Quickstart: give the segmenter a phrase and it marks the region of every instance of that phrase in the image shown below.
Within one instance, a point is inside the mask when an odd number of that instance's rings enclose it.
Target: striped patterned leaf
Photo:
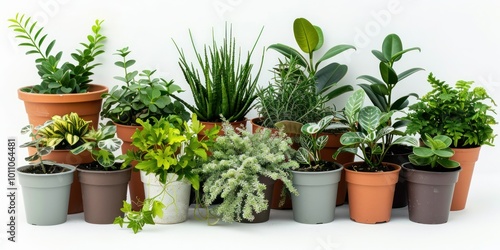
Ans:
[[[362,107],[359,113],[359,125],[369,133],[376,130],[379,124],[380,116],[381,118],[381,113],[380,109],[374,106],[372,106]]]

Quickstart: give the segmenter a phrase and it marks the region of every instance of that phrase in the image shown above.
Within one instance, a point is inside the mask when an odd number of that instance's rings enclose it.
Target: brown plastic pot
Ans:
[[[120,209],[123,207],[123,201],[127,199],[127,186],[131,176],[131,167],[125,169],[117,170],[99,171],[78,169],[80,182],[82,187],[82,193],[84,209],[84,218],[86,222],[96,224],[112,224],[116,217],[125,215]]]
[[[264,192],[264,196],[267,201],[268,205],[267,204],[267,209],[259,213],[254,213],[254,220],[251,221],[243,219],[241,222],[244,223],[260,223],[268,221],[270,217],[270,209],[271,211],[270,203],[273,198],[273,192],[274,188],[275,180],[265,176],[259,176],[259,182],[260,182],[267,186]]]
[[[448,221],[454,188],[459,176],[460,167],[446,171],[431,171],[415,169],[414,165],[410,163],[406,163],[402,165],[403,171],[403,177],[406,179],[408,195],[408,205],[409,219],[414,222],[426,224],[442,224]]]
[[[353,165],[362,164],[362,162],[354,162],[343,165],[346,172],[346,180],[348,187],[349,212],[351,220],[360,223],[371,224],[381,223],[390,221],[391,216],[395,185],[399,178],[400,166],[392,163],[381,163],[387,166],[390,166],[395,170],[383,172],[367,172],[355,171],[351,168]]]

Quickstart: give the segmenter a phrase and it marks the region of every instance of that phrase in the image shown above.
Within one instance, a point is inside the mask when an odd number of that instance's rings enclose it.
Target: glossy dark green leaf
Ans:
[[[291,47],[283,44],[277,43],[279,44],[273,44],[268,47],[268,49],[272,49],[280,53],[286,57],[286,58],[290,58],[294,57],[297,61],[297,63],[305,68],[307,68],[308,63],[307,62],[306,58],[298,51]]]
[[[364,91],[371,101],[373,105],[386,112],[387,112],[389,107],[388,106],[387,102],[384,97],[384,96],[377,95],[376,92],[375,94],[371,88],[371,85],[365,84],[360,84],[357,86],[360,86]]]
[[[382,62],[387,63],[389,62],[389,59],[385,58],[384,54],[381,52],[377,50],[373,50],[371,51],[374,56]]]
[[[392,86],[398,83],[398,76],[396,72],[391,68],[393,67],[389,67],[386,63],[380,62],[379,67],[379,68],[381,75],[382,78],[385,83]]]
[[[327,89],[339,82],[346,74],[348,69],[346,65],[342,65],[337,63],[331,63],[318,71],[315,76],[316,76],[316,91],[317,93],[321,93],[324,89]]]
[[[388,34],[390,35],[386,36],[383,42],[382,47],[382,52],[384,56],[387,60],[396,61],[397,61],[401,58],[400,56],[395,58],[393,58],[394,55],[402,51],[403,50],[403,46],[401,40],[398,35],[394,34]]]
[[[320,63],[337,55],[347,50],[352,49],[356,50],[356,48],[354,46],[350,45],[338,45],[331,48],[317,61],[316,66],[317,67],[318,67]]]
[[[413,68],[408,70],[407,70],[399,74],[398,73],[398,77],[399,81],[401,81],[407,77],[419,71],[425,70],[422,68]]]

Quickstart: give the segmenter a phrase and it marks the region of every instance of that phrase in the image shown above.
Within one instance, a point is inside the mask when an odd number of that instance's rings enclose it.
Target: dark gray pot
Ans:
[[[274,185],[276,181],[268,177],[264,176],[260,175],[262,176],[259,176],[259,180],[262,184],[266,185],[266,189],[264,191],[264,196],[267,201],[267,209],[258,213],[254,213],[254,220],[251,221],[244,219],[240,222],[245,223],[260,223],[268,221],[270,217],[271,205],[270,203],[273,197],[273,191]]]
[[[301,223],[310,224],[321,224],[331,222],[334,220],[338,188],[338,184],[340,180],[343,166],[337,163],[335,163],[339,168],[335,170],[322,172],[312,172],[292,171],[293,183],[299,194],[298,196],[291,194],[292,206],[294,220]]]
[[[24,200],[27,223],[35,225],[56,225],[66,222],[67,218],[71,184],[72,184],[76,168],[70,165],[57,163],[56,164],[70,170],[66,172],[51,174],[35,174],[20,172],[24,169],[28,168],[30,166],[23,166],[18,168],[16,173],[19,178],[19,182],[22,187],[23,200]]]
[[[383,159],[383,162],[387,162],[396,164],[401,166],[405,163],[409,162],[408,156],[412,153],[413,147],[408,146],[404,145],[393,145]],[[392,208],[401,208],[407,206],[407,193],[405,180],[403,176],[403,171],[400,171],[400,175],[395,187],[395,191],[394,195]]]
[[[406,179],[408,195],[408,203],[409,219],[414,222],[426,224],[442,224],[448,221],[450,210],[455,184],[458,178],[461,167],[455,169],[442,172],[421,170],[417,170],[413,164],[409,163],[402,164],[404,178]]]

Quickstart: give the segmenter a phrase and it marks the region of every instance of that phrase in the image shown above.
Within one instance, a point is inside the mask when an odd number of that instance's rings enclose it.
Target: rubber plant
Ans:
[[[196,47],[191,31],[189,33],[194,53],[196,57],[195,63],[191,63],[186,56],[183,50],[174,42],[180,56],[179,61],[179,65],[190,88],[194,99],[194,105],[189,104],[176,94],[172,96],[185,105],[192,113],[196,113],[200,121],[213,122],[221,122],[221,116],[229,122],[238,121],[242,121],[255,104],[256,92],[264,55],[263,53],[258,70],[256,74],[252,76],[252,71],[254,66],[251,61],[255,48],[262,33],[261,30],[251,50],[243,54],[236,46],[236,40],[232,32],[232,25],[229,29],[226,24],[224,39],[220,47],[215,38],[215,34],[212,32],[212,44],[203,46],[203,51],[199,51]]]
[[[391,133],[394,129],[393,127],[388,125],[388,121],[396,111],[392,110],[387,112],[382,112],[377,106],[367,106],[363,107],[364,99],[364,90],[360,89],[354,92],[350,97],[347,102],[343,113],[350,131],[343,134],[339,140],[343,146],[332,156],[336,158],[340,152],[347,152],[355,154],[364,161],[365,165],[360,167],[357,171],[375,172],[387,170],[383,163],[384,157],[389,150],[391,146],[396,145],[418,146],[418,141],[414,137],[408,136],[401,136],[391,142],[386,141],[386,135]]]
[[[278,43],[270,45],[267,49],[273,49],[289,59],[295,58],[306,74],[313,77],[315,80],[316,93],[324,98],[324,104],[330,101],[342,94],[353,90],[352,85],[346,85],[334,88],[337,84],[346,74],[348,70],[347,65],[332,62],[323,67],[320,67],[322,63],[341,53],[350,49],[357,49],[353,46],[344,44],[334,46],[328,49],[319,59],[315,59],[315,54],[323,47],[324,39],[323,30],[318,26],[314,25],[305,18],[296,18],[293,23],[293,31],[296,43],[302,52],[301,52],[290,46],[284,44]],[[306,58],[302,53],[304,53],[308,56]]]
[[[97,57],[105,52],[103,48],[106,37],[101,34],[101,25],[104,20],[96,20],[92,28],[92,33],[87,36],[87,41],[79,44],[83,47],[70,55],[75,62],[61,62],[63,55],[62,51],[56,53],[52,52],[56,42],[56,39],[44,44],[48,35],[43,33],[43,27],[38,28],[38,23],[30,17],[18,13],[14,18],[7,20],[11,23],[10,28],[17,33],[16,37],[22,41],[19,46],[28,48],[27,55],[33,54],[39,56],[35,61],[38,73],[42,81],[38,85],[24,88],[22,91],[36,93],[49,94],[85,93],[88,90],[94,68],[102,64],[94,62]]]
[[[362,75],[357,78],[369,82],[360,84],[359,85],[365,92],[374,106],[378,107],[382,112],[389,112],[393,110],[400,111],[406,108],[409,104],[409,98],[412,96],[418,98],[417,93],[408,93],[396,99],[393,91],[400,82],[409,76],[419,71],[425,70],[422,68],[411,68],[400,73],[397,73],[394,67],[396,63],[400,61],[404,54],[411,51],[420,51],[420,47],[415,47],[404,49],[400,37],[396,34],[388,34],[383,41],[381,50],[372,50],[372,54],[380,61],[379,66],[380,78],[368,75]],[[404,135],[404,131],[397,130],[397,129],[405,126],[407,122],[401,120],[394,123],[392,118],[387,121],[387,124],[395,129],[393,132],[386,135],[385,143],[391,143],[394,136]]]

